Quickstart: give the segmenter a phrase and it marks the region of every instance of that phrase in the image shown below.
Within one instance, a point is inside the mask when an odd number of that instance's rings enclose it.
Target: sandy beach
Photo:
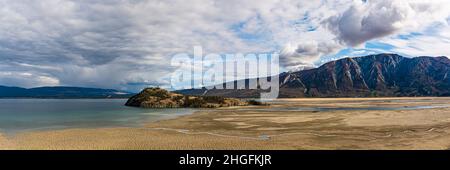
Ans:
[[[193,114],[172,119],[149,123],[142,127],[130,128],[100,128],[53,130],[25,132],[9,135],[0,135],[0,149],[7,149],[145,149],[270,149],[450,149],[450,98],[425,98],[357,98],[283,99],[277,100],[269,106],[256,106],[213,109],[206,109],[198,111]],[[296,108],[319,108],[319,110],[300,110]],[[376,108],[374,109],[358,109],[360,108]]]

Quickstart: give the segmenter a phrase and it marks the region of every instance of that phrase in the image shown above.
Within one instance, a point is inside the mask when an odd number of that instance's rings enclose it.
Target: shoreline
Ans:
[[[365,111],[328,111],[324,112],[302,111],[285,112],[281,111],[259,112],[250,108],[284,107],[321,106],[333,105],[340,107],[347,105],[361,105],[361,99],[355,98],[349,103],[349,99],[335,99],[317,103],[321,99],[306,100],[302,98],[299,102],[276,104],[269,106],[252,106],[247,110],[240,110],[239,107],[198,110],[191,114],[169,119],[147,123],[142,127],[83,128],[20,133],[13,136],[0,135],[0,149],[75,149],[164,149],[204,149],[208,150],[221,149],[248,149],[252,150],[265,149],[384,149],[450,149],[450,108],[439,108],[411,110]],[[366,99],[364,105],[422,105],[450,104],[450,98],[428,98],[408,98],[403,100],[380,103],[379,100],[395,100],[399,98],[386,98],[373,101]]]

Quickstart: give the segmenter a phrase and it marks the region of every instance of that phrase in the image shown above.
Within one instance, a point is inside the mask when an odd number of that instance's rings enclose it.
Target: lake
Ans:
[[[127,99],[0,99],[0,131],[4,133],[14,133],[22,131],[35,130],[63,129],[70,128],[90,128],[113,127],[131,127],[140,126],[147,122],[162,120],[192,113],[193,109],[146,109],[123,106]]]
[[[127,99],[0,99],[0,133],[14,133],[23,131],[38,130],[46,130],[76,128],[92,128],[115,127],[137,127],[149,122],[173,118],[193,113],[194,109],[177,108],[165,109],[147,109],[123,106]],[[322,112],[344,110],[344,111],[373,110],[377,110],[381,111],[388,110],[411,110],[422,109],[443,108],[450,107],[447,101],[431,104],[421,100],[416,101],[414,100],[398,101],[392,100],[382,100],[387,103],[398,102],[393,106],[386,106],[369,103],[374,101],[369,100],[367,101],[358,101],[365,104],[365,106],[354,107],[337,105],[336,107],[325,107],[320,106],[329,102],[320,102],[315,106],[291,106],[260,108],[238,108],[235,110],[245,110],[261,112],[266,112],[315,111]],[[275,105],[289,103],[296,104],[300,101],[286,101],[281,100],[268,102]],[[421,105],[406,106],[405,103],[412,103],[417,102]]]

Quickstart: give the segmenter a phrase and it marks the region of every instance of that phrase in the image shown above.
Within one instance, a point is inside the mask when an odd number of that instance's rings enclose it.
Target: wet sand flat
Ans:
[[[135,128],[72,129],[28,132],[11,135],[0,135],[0,148],[5,149],[450,149],[450,98],[422,98],[344,98],[282,99],[275,101],[269,106],[238,107],[200,110],[193,114],[180,117],[173,119],[150,123],[143,127]],[[296,110],[291,108],[328,108],[324,111],[312,110]],[[384,108],[380,110],[367,108]]]

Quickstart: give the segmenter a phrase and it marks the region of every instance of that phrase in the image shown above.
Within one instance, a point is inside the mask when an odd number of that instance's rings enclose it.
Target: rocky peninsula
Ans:
[[[220,107],[241,106],[246,106],[250,104],[254,104],[254,101],[249,102],[240,100],[240,99],[220,97],[218,96],[191,96],[174,93],[161,88],[155,87],[157,88],[147,88],[142,91],[136,95],[131,97],[125,104],[127,106],[147,108],[216,108]]]

